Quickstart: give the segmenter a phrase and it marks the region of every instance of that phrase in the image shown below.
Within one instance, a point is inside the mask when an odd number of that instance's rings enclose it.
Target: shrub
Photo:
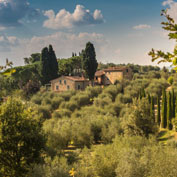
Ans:
[[[43,119],[47,119],[51,118],[51,111],[50,113],[51,107],[49,106],[39,106],[38,109],[39,115],[40,113]]]
[[[51,102],[52,109],[55,110],[58,108],[59,108],[60,104],[65,101],[64,100],[62,97],[54,97]]]

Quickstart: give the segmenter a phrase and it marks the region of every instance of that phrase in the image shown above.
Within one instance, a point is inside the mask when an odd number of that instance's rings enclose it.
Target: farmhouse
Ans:
[[[89,84],[89,80],[84,78],[85,77],[71,76],[62,76],[58,78],[51,81],[51,90],[57,92],[61,92],[69,90],[84,90]]]
[[[95,84],[100,85],[109,85],[113,84],[117,81],[121,81],[123,79],[132,79],[132,70],[130,68],[126,67],[113,67],[109,68],[102,70],[96,72],[95,75]]]

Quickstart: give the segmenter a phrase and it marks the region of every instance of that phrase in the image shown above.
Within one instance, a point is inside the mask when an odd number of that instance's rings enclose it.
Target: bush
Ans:
[[[51,101],[51,105],[53,110],[54,110],[58,109],[61,103],[65,101],[64,100],[62,97],[54,97]]]
[[[47,106],[39,106],[38,109],[39,115],[40,113],[43,119],[47,119],[51,118],[51,114],[50,109],[51,111],[51,106],[49,105],[50,106],[45,105]]]

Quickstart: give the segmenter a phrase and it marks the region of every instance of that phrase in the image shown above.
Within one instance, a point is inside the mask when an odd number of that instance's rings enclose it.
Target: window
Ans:
[[[59,90],[59,86],[57,84],[56,89],[57,90]]]
[[[128,72],[129,72],[127,68],[126,70]]]
[[[62,80],[59,80],[59,83],[62,84]]]
[[[66,80],[64,80],[64,84],[66,85]]]
[[[79,84],[78,86],[78,90],[82,89],[81,88]]]
[[[96,77],[96,80],[98,80],[98,77]]]
[[[68,91],[70,88],[70,86],[68,84],[67,87]]]

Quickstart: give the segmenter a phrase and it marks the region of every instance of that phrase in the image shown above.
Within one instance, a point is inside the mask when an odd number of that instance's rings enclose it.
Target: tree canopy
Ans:
[[[91,80],[93,80],[95,75],[96,69],[97,71],[98,63],[96,59],[96,55],[94,45],[90,42],[89,41],[86,45],[86,47],[84,51],[83,52],[83,68],[85,71],[87,77]]]
[[[43,84],[47,84],[50,80],[55,79],[58,75],[58,64],[56,56],[54,51],[51,45],[49,45],[49,49],[46,47],[42,49],[40,63],[41,61],[40,66],[40,74],[42,78],[42,82]]]
[[[39,162],[41,150],[44,148],[45,142],[44,135],[42,135],[39,120],[34,118],[36,118],[36,113],[30,110],[30,108],[25,108],[25,106],[22,102],[15,99],[10,98],[0,106],[0,176],[7,176],[20,177],[18,176],[24,177],[27,172],[29,168],[32,163]]]
[[[149,54],[152,58],[152,61],[154,61],[158,60],[158,64],[163,62],[167,62],[171,63],[174,67],[175,65],[175,70],[177,70],[177,47],[176,44],[172,53],[168,52],[164,52],[160,50],[157,50],[157,51],[153,49],[149,52]],[[169,35],[168,33],[169,39],[173,39],[177,41],[177,24],[176,24],[174,19],[170,17],[169,13],[168,15],[168,10],[162,10],[162,11],[161,15],[166,17],[167,20],[168,21],[160,23],[164,26],[162,28],[167,31],[169,31]]]

